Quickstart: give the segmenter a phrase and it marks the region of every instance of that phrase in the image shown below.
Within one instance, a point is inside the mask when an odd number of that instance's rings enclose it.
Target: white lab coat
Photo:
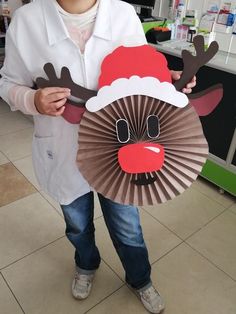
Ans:
[[[10,104],[12,110],[16,110],[9,100],[8,91],[15,84],[32,87],[37,77],[41,76],[46,77],[43,69],[44,63],[51,62],[59,75],[61,68],[66,65],[70,70],[73,80],[77,83],[91,89],[96,89],[102,60],[108,54],[115,48],[121,45],[132,45],[145,44],[146,41],[141,24],[132,6],[117,0],[101,0],[93,34],[86,45],[84,55],[81,54],[79,49],[71,39],[63,22],[52,1],[48,0],[36,0],[36,1],[17,10],[7,33],[6,56],[4,66],[1,70],[0,91],[0,96]],[[35,173],[41,187],[52,197],[61,204],[67,204],[91,190],[90,186],[80,173],[76,164],[76,156],[78,148],[78,125],[70,124],[61,117],[53,117],[39,114],[34,116],[35,130],[33,140],[32,154]]]

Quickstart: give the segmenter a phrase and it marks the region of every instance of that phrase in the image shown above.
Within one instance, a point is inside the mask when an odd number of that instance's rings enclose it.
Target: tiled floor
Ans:
[[[7,314],[74,314],[90,313],[95,314],[135,314],[147,313],[131,290],[125,285],[123,269],[109,238],[97,199],[95,213],[96,239],[103,260],[97,274],[91,296],[85,301],[75,301],[70,294],[70,284],[73,274],[73,249],[64,235],[64,222],[59,205],[42,191],[39,188],[33,172],[31,158],[31,141],[33,129],[32,122],[18,112],[10,113],[7,105],[0,103],[0,246],[0,314]],[[166,300],[165,314],[236,314],[236,202],[231,196],[221,194],[212,185],[199,178],[189,190],[175,200],[155,208],[149,207],[140,208],[140,216],[152,266],[152,280]]]

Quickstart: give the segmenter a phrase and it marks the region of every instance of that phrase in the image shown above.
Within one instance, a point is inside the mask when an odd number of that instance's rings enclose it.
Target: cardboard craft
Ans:
[[[85,100],[87,110],[84,114],[80,124],[79,137],[79,149],[77,159],[78,165],[81,172],[91,186],[106,197],[123,204],[144,205],[152,205],[165,202],[184,192],[196,179],[202,168],[208,155],[208,145],[204,135],[198,114],[204,115],[210,113],[216,106],[222,96],[222,87],[218,86],[192,97],[190,101],[181,91],[196,73],[200,67],[210,60],[218,50],[218,44],[212,43],[208,50],[204,50],[203,38],[197,36],[194,40],[196,51],[196,56],[192,56],[189,52],[183,51],[184,70],[180,80],[172,84],[171,77],[165,57],[153,48],[147,45],[136,47],[119,47],[106,57],[102,63],[98,86],[98,92],[89,90],[74,83],[67,68],[62,68],[61,75],[58,79],[52,64],[46,64],[44,69],[49,79],[39,78],[35,81],[39,87],[57,86],[70,88],[72,92],[72,106],[81,106],[81,100]],[[66,119],[73,120],[73,114]],[[207,104],[206,108],[200,104]]]
[[[195,109],[199,116],[206,116],[210,114],[216,108],[223,97],[223,85],[221,84],[217,84],[201,92],[189,95],[189,99],[191,104]]]
[[[168,82],[160,82],[157,78],[151,77],[146,77],[132,76],[129,78],[120,78],[111,83],[111,85],[102,87],[98,92],[96,96],[89,99],[86,104],[86,108],[91,112],[94,112],[99,110],[110,104],[118,99],[129,96],[136,95],[144,95],[152,97],[169,103],[177,107],[184,107],[190,102],[187,96],[181,92],[177,91],[174,86],[174,85]]]
[[[147,45],[142,45],[144,46],[130,47],[126,48],[122,46],[118,48],[106,57],[105,57],[101,66],[101,73],[99,79],[98,88],[111,85],[114,81],[120,78],[129,78],[136,75],[140,77],[152,77],[156,78],[161,82],[167,82],[171,83],[172,81],[170,72],[167,66],[167,61],[164,55],[152,47]]]
[[[56,87],[69,88],[71,91],[71,97],[67,99],[67,101],[65,105],[65,109],[62,116],[63,116],[65,120],[72,124],[78,124],[81,120],[83,114],[85,110],[85,101],[92,97],[97,95],[97,92],[92,90],[87,89],[75,83],[72,79],[69,69],[66,67],[62,68],[60,77],[57,76],[56,72],[52,63],[48,63],[44,65],[44,70],[47,77],[46,79],[42,77],[38,77],[36,80],[35,87],[38,88]]]
[[[207,63],[215,56],[219,49],[219,44],[215,41],[210,44],[209,48],[205,51],[205,48],[204,37],[199,35],[195,37],[193,41],[196,52],[196,56],[192,55],[190,51],[186,50],[182,50],[182,57],[184,65],[183,73],[182,74],[180,80],[179,80],[174,83],[176,90],[180,90],[183,88],[191,81],[192,77],[196,74],[199,69]]]
[[[80,125],[79,138],[79,150],[77,160],[80,171],[94,189],[108,198],[119,203],[138,205],[152,205],[165,202],[184,192],[196,179],[202,168],[208,155],[208,145],[204,136],[199,118],[193,107],[189,105],[183,108],[178,108],[150,97],[141,95],[124,97],[96,112],[85,112]],[[129,143],[120,143],[117,139],[116,122],[123,118],[129,126],[130,138]],[[151,115],[158,116],[160,123],[160,135],[156,138],[149,138],[147,131],[147,118]],[[121,157],[122,149],[126,149],[130,150]],[[161,153],[154,151],[159,148]],[[150,147],[149,151],[146,147]]]
[[[196,179],[202,168],[208,155],[208,145],[204,135],[198,114],[210,113],[220,100],[220,87],[214,88],[198,95],[190,101],[184,93],[180,92],[196,73],[200,67],[210,60],[218,50],[218,45],[214,43],[205,51],[202,38],[198,37],[194,42],[196,50],[196,56],[192,56],[189,52],[183,51],[184,67],[182,78],[173,85],[170,78],[170,73],[165,58],[149,46],[133,47],[119,47],[104,59],[101,68],[101,74],[99,78],[99,90],[97,96],[90,98],[86,104],[86,111],[80,125],[79,138],[80,143],[77,160],[80,170],[91,186],[106,197],[119,203],[137,205],[152,205],[165,202],[184,192]],[[199,103],[198,99],[208,105],[204,110]],[[214,94],[213,101],[210,97]]]
[[[75,106],[82,107],[84,107],[86,101],[92,97],[97,95],[97,92],[92,90],[87,89],[75,83],[74,82],[72,78],[69,70],[67,67],[63,67],[61,71],[61,75],[59,78],[57,75],[54,67],[52,63],[48,63],[44,65],[44,69],[46,76],[47,74],[48,79],[46,79],[42,77],[38,77],[36,80],[36,86],[39,88],[52,87],[56,87],[69,88],[71,91],[72,98],[67,100],[69,101],[68,102]]]

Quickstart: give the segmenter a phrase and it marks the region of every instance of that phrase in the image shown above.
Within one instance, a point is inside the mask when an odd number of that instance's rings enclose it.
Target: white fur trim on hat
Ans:
[[[157,79],[153,77],[147,77],[141,78],[138,76],[133,76],[130,78],[120,78],[116,80],[109,86],[105,86],[101,88],[98,92],[97,96],[91,98],[87,101],[86,106],[87,110],[91,112],[96,112],[117,100],[127,96],[138,95],[143,95],[155,98],[181,108],[185,107],[189,102],[188,97],[183,93],[176,90],[173,84],[166,82],[161,82]]]

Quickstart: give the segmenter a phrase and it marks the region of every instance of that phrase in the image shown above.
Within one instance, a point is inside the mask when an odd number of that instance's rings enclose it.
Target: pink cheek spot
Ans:
[[[84,113],[86,109],[83,107],[79,107],[72,105],[68,103],[65,104],[65,109],[62,115],[65,120],[72,124],[76,124],[80,123],[81,120]]]

